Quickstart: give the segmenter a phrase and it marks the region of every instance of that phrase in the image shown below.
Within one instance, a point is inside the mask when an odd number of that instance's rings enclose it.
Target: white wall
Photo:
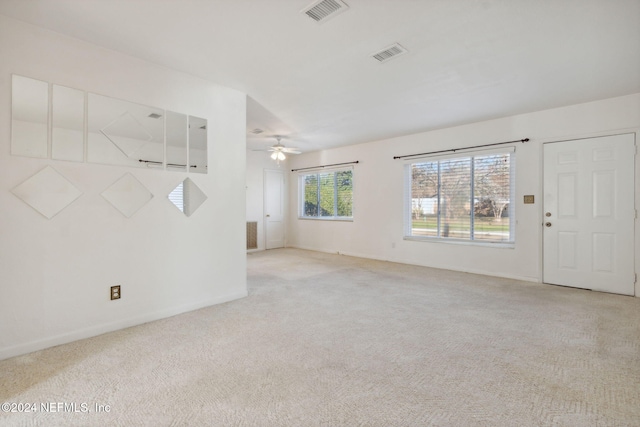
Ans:
[[[546,142],[618,133],[625,131],[638,132],[640,125],[640,93],[627,96],[494,120],[346,147],[300,155],[291,159],[290,168],[297,168],[360,160],[354,168],[354,222],[342,222],[297,220],[297,181],[294,174],[290,174],[290,199],[289,246],[435,267],[536,281],[541,281],[542,165],[542,144]],[[517,140],[530,137],[530,142],[517,145],[516,160],[516,248],[494,248],[438,242],[403,241],[403,160],[394,160],[393,156],[512,140]],[[523,195],[535,195],[535,205],[523,205]],[[640,259],[640,250],[636,250],[636,260]],[[636,238],[636,246],[640,249],[640,239]],[[636,191],[640,191],[640,183],[636,182]],[[640,295],[638,286],[635,295]]]
[[[0,179],[0,359],[50,346],[246,296],[245,200],[236,196],[244,192],[246,152],[246,94],[1,16],[0,18]],[[151,106],[206,118],[209,125],[209,174],[193,174],[10,156],[10,102],[12,73]],[[48,164],[74,184],[84,195],[49,221],[11,193],[12,189],[42,169]],[[101,197],[100,193],[126,173],[131,173],[154,194],[154,198],[130,219],[125,218]],[[208,196],[208,200],[189,218],[180,213],[165,196],[188,175]],[[109,301],[109,287],[118,284],[122,286],[122,300]]]
[[[264,170],[280,170],[284,171],[285,185],[284,191],[285,195],[284,206],[286,207],[288,202],[287,195],[289,168],[288,163],[291,156],[287,156],[287,160],[279,162],[279,166],[271,157],[269,152],[247,150],[246,200],[246,221],[257,221],[258,231],[258,248],[249,251],[257,251],[265,249],[265,224],[264,201]],[[289,220],[285,217],[285,223]]]

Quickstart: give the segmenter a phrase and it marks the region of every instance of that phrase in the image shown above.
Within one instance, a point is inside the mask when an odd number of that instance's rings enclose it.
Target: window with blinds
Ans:
[[[176,187],[174,189],[168,196],[169,200],[182,212],[184,212],[184,199],[185,201],[184,192],[184,183],[180,181],[180,184]]]
[[[515,218],[514,199],[514,150],[489,152],[445,158],[422,160],[405,165],[405,237],[416,238],[473,241],[492,243],[513,243]]]
[[[300,174],[299,177],[299,188],[300,192],[299,201],[299,218],[349,220],[353,218],[353,169],[340,169],[342,170],[324,171]]]

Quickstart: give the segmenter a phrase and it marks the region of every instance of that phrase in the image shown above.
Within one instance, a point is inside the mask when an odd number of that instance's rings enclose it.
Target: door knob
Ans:
[[[550,222],[546,222],[545,225],[547,227],[551,227],[552,223]]]
[[[266,217],[270,217],[269,213],[268,215],[267,213]]]

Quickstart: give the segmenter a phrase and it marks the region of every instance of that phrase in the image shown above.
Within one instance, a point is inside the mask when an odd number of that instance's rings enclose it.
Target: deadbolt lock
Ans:
[[[545,215],[546,217],[550,217],[551,215],[551,213],[550,212],[546,212]]]

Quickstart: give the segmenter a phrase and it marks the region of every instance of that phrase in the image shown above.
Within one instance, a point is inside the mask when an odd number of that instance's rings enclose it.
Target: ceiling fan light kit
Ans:
[[[270,157],[278,163],[286,159],[285,153],[290,154],[301,154],[301,152],[296,148],[285,147],[280,141],[282,137],[276,134],[275,136],[277,143],[273,145],[266,150],[258,150],[261,151],[268,151],[272,153]]]

